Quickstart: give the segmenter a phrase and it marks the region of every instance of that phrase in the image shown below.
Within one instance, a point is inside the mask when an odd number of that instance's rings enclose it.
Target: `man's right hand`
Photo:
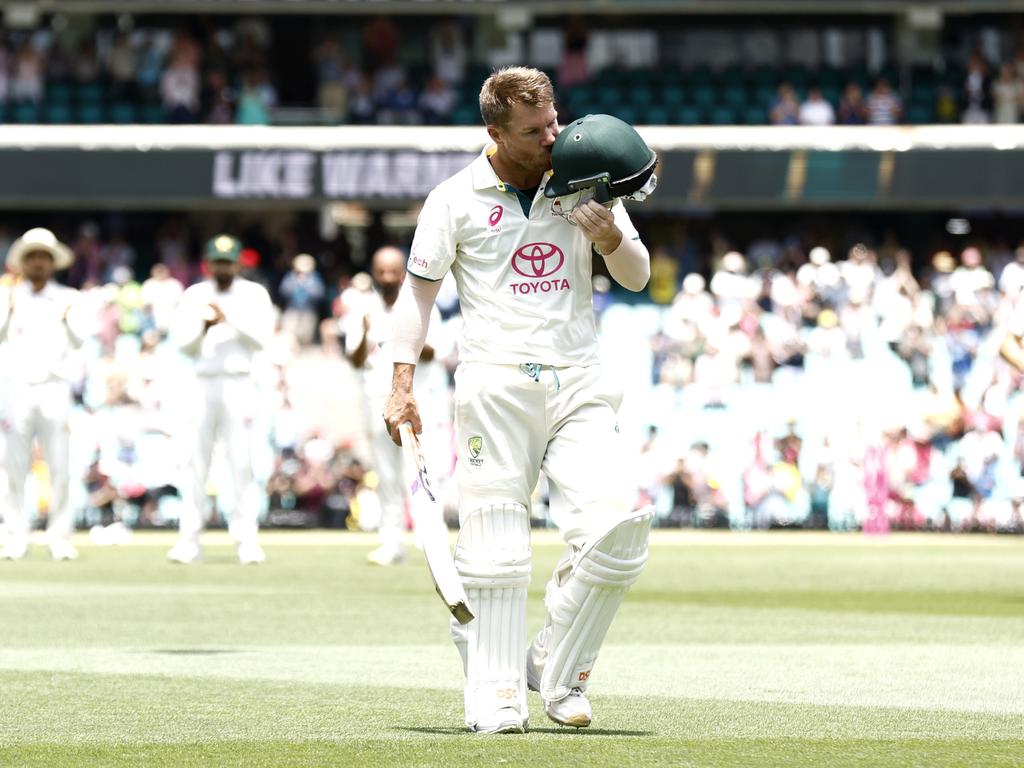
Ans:
[[[414,395],[407,391],[393,390],[384,408],[383,417],[391,438],[396,445],[402,445],[399,433],[399,427],[406,422],[410,422],[415,434],[420,434],[422,430],[422,424]]]
[[[406,363],[394,363],[392,390],[385,407],[382,415],[391,438],[396,445],[401,445],[399,427],[405,422],[411,422],[414,434],[420,434],[422,430],[422,424],[413,392],[413,377],[416,366]]]

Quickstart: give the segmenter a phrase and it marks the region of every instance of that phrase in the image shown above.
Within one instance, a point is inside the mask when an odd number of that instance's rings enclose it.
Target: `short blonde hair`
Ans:
[[[548,76],[543,72],[533,68],[517,66],[508,66],[500,69],[491,74],[483,84],[479,96],[480,111],[485,125],[506,126],[512,109],[515,104],[523,104],[533,107],[541,107],[553,104],[554,100],[553,86]]]

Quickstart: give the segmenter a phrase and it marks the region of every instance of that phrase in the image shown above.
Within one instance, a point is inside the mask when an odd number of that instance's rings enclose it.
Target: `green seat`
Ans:
[[[628,99],[630,104],[640,109],[645,109],[654,103],[654,92],[652,88],[645,86],[639,86],[632,89],[628,92]]]
[[[35,104],[26,102],[22,102],[14,105],[11,111],[11,121],[15,123],[24,124],[38,124],[40,121],[40,108]]]
[[[669,110],[665,107],[656,106],[648,108],[644,116],[642,122],[649,125],[666,125],[670,124]]]
[[[675,122],[681,125],[698,125],[703,124],[703,112],[700,108],[693,106],[683,106],[676,111]]]
[[[133,103],[121,102],[117,102],[111,106],[110,113],[110,122],[117,124],[133,124],[139,121],[138,111]]]
[[[44,109],[44,114],[45,122],[51,124],[68,124],[72,123],[71,109],[68,103],[48,103]]]
[[[736,110],[724,105],[720,105],[713,108],[709,114],[709,122],[713,125],[734,125],[738,123]]]
[[[454,125],[459,125],[463,126],[480,124],[481,119],[478,108],[474,106],[464,105],[455,108],[452,112],[451,120]]]
[[[742,110],[742,122],[748,125],[765,125],[769,124],[769,116],[768,111],[765,107],[757,105],[751,105]]]
[[[930,124],[936,122],[933,109],[920,104],[912,104],[907,108],[906,115],[906,122],[909,124],[919,125]]]
[[[103,97],[103,91],[99,84],[95,83],[86,83],[77,85],[75,96],[78,103],[83,105],[88,104],[95,104],[101,102]]]
[[[153,103],[143,105],[140,111],[141,122],[145,124],[161,124],[166,122],[166,114],[162,105]]]
[[[71,101],[71,87],[65,83],[52,83],[47,87],[46,94],[46,99],[47,103],[55,103],[66,104]]]
[[[638,116],[638,112],[635,108],[628,105],[621,105],[614,110],[611,114],[612,114],[628,124],[633,125],[637,123]]]
[[[691,94],[692,102],[694,105],[702,109],[710,109],[717,102],[717,96],[715,88],[709,84],[696,84]]]
[[[678,84],[671,84],[663,87],[660,94],[661,103],[667,107],[672,108],[677,108],[683,104],[685,100],[685,92],[682,86]]]
[[[746,89],[741,85],[728,86],[722,91],[721,98],[721,103],[735,110],[739,110],[745,107],[749,102],[749,97]]]
[[[103,107],[97,103],[87,103],[79,106],[76,111],[75,116],[75,122],[81,124],[100,124],[105,122],[105,116]]]

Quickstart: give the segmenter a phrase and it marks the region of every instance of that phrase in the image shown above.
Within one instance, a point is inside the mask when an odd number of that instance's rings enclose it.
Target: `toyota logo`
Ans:
[[[563,266],[565,259],[563,251],[557,246],[551,243],[540,242],[523,245],[514,252],[512,259],[512,267],[521,276],[529,278],[540,278],[547,277],[555,273]]]

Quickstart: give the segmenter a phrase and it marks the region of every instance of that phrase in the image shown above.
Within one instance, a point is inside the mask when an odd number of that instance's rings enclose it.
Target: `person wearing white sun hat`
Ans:
[[[20,559],[27,554],[29,522],[25,512],[25,482],[31,465],[33,441],[38,440],[49,469],[52,488],[47,530],[50,553],[56,560],[74,560],[78,552],[69,540],[74,525],[68,502],[70,479],[68,472],[69,439],[68,420],[71,400],[70,385],[65,373],[70,354],[82,344],[86,336],[75,308],[77,292],[53,281],[54,273],[68,268],[74,259],[71,250],[46,228],[29,229],[11,245],[5,261],[15,280],[0,296],[0,343],[7,394],[0,422],[6,439],[5,461],[8,485],[4,518],[7,535],[0,559]]]

